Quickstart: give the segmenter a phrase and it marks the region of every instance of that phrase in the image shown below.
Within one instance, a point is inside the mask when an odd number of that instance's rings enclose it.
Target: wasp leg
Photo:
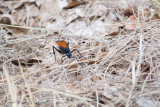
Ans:
[[[83,57],[82,56],[78,49],[75,49],[70,52],[71,53],[75,51],[77,51],[79,53],[80,57],[79,58]]]
[[[68,55],[66,55],[66,54],[62,56],[61,61],[63,64],[63,58]],[[78,62],[79,60],[74,56],[70,58],[75,58]]]
[[[61,59],[62,64],[63,62],[63,60],[62,59],[66,56],[68,56],[66,54],[62,56]]]
[[[75,56],[71,57],[74,58],[78,61],[79,61]]]
[[[54,48],[55,49],[60,53],[61,53],[61,51],[55,47],[53,45],[53,53],[55,57],[55,62],[56,60],[56,56]]]

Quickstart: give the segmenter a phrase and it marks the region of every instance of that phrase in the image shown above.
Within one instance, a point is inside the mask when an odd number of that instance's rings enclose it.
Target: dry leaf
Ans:
[[[6,17],[0,17],[0,24],[6,24],[11,25],[11,21],[10,18]]]
[[[68,3],[69,4],[62,9],[68,9],[73,8],[80,5],[84,4],[85,3],[80,1],[74,0],[72,0],[72,1]]]
[[[150,9],[147,8],[145,9],[142,8],[141,10],[141,8],[137,10],[139,11],[138,14],[139,12],[138,17],[140,21],[147,21],[152,18],[150,17],[153,17],[153,14],[152,14]]]
[[[52,0],[47,1],[49,0],[45,1],[41,1],[40,6],[41,4],[39,12],[40,14],[39,13],[39,18],[42,20],[48,20],[52,18],[53,19],[57,16],[57,12],[59,9],[58,5],[57,5],[56,1]]]
[[[79,88],[75,88],[74,85],[74,83],[68,83],[70,84],[66,84],[66,87],[70,92],[79,93],[83,90]]]
[[[4,3],[0,1],[0,14],[3,14],[9,11],[8,4],[6,3]]]
[[[154,14],[154,16],[150,19],[152,20],[156,20],[160,19],[160,16],[158,14]]]
[[[128,16],[132,16],[133,15],[133,11],[135,11],[131,8],[126,8],[124,11],[124,15],[130,17]]]
[[[125,26],[125,30],[128,31],[135,31],[136,29],[136,23],[137,25],[136,17],[135,16],[131,16],[124,22]]]
[[[18,35],[27,34],[28,33],[28,29],[21,28],[15,21],[15,18],[12,14],[12,16],[8,14],[5,14],[1,16],[0,19],[0,23],[10,25],[14,25],[12,26],[2,26],[8,30],[8,32],[13,33],[11,34],[15,36],[16,34],[16,36]],[[16,27],[17,26],[19,27]]]
[[[36,5],[35,2],[35,0],[19,0],[21,1],[13,2],[9,7],[12,9],[19,10],[23,8],[25,5],[26,4],[32,4]]]
[[[41,60],[33,59],[29,59],[23,60],[25,59],[22,60],[21,58],[20,62],[23,67],[29,67],[33,66],[34,63],[41,63],[43,61]],[[12,60],[11,63],[18,66],[19,65],[18,60]]]
[[[114,36],[118,35],[119,31],[119,27],[121,27],[116,25],[114,26],[107,26],[106,29],[106,35],[113,36]]]

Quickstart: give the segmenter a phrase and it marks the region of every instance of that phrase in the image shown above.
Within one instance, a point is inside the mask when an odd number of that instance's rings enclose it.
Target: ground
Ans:
[[[11,0],[2,0],[0,3],[0,39],[0,53],[1,51],[0,60],[0,104],[7,106],[36,106],[79,107],[127,107],[131,106],[150,107],[159,106],[160,86],[160,53],[160,3],[155,0],[87,0],[21,0],[17,1]],[[64,41],[69,42],[69,46],[70,50],[79,49],[80,55],[76,50],[72,54],[73,58],[64,57],[62,63],[61,58],[63,55],[56,51],[54,56],[53,51],[53,46],[59,49],[59,45],[55,41]]]

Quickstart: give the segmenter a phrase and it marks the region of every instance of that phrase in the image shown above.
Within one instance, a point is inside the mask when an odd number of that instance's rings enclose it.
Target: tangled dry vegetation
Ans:
[[[160,25],[159,8],[160,6],[157,0],[151,2],[143,0],[116,0],[78,0],[28,0],[21,0],[17,1],[11,0],[0,0],[0,54],[0,105],[17,107],[20,106],[31,106],[44,107],[42,106],[67,107],[121,107],[128,106],[154,107],[160,105]],[[57,60],[55,61],[52,49],[52,46],[56,46],[56,41],[63,40],[70,42],[70,50],[78,49],[83,57],[78,61],[73,58],[71,59],[65,58],[63,64],[61,60],[62,55],[56,52],[56,56]],[[74,51],[73,56],[78,57],[78,53]]]

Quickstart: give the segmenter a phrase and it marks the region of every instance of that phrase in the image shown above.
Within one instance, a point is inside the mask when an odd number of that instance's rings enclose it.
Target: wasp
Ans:
[[[61,58],[61,62],[63,63],[63,59],[66,55],[68,58],[76,58],[78,60],[77,58],[72,56],[72,53],[75,51],[77,51],[79,53],[80,57],[79,58],[83,57],[82,56],[78,49],[74,49],[74,50],[70,51],[69,44],[69,42],[63,41],[56,41],[57,45],[58,43],[59,49],[53,46],[53,53],[55,57],[55,61],[56,59],[55,51],[56,49],[59,53],[64,54]]]

